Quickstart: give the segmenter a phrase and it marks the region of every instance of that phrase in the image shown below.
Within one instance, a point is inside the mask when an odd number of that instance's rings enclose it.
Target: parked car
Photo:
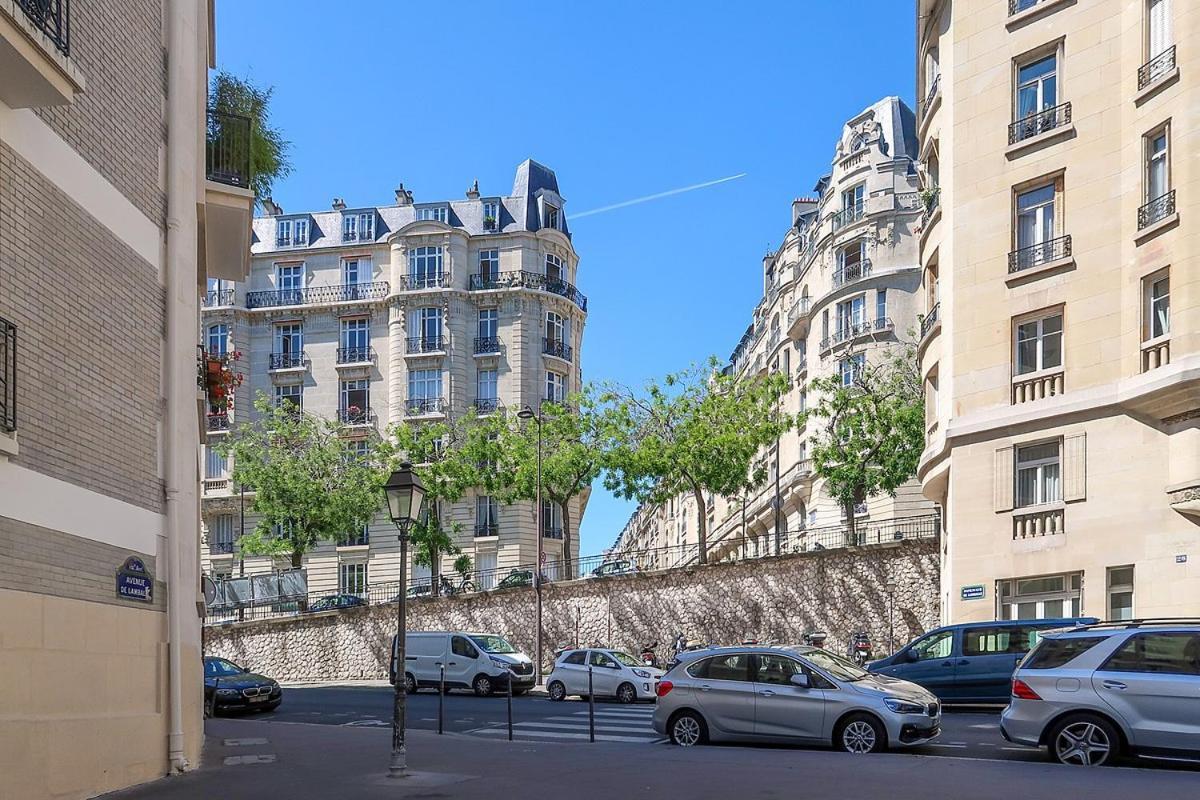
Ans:
[[[593,577],[605,577],[623,575],[635,574],[637,570],[636,566],[632,561],[626,560],[605,561],[589,574]]]
[[[1107,623],[1048,633],[1016,670],[1011,682],[1011,702],[1001,715],[1001,732],[1009,742],[1046,748],[1052,761],[1079,766],[1107,765],[1122,754],[1200,760],[1200,620],[1179,621],[1157,620]]]
[[[533,586],[533,574],[532,570],[515,569],[497,584],[496,588],[501,589],[506,588]]]
[[[407,632],[405,650],[405,690],[411,694],[422,688],[440,688],[442,676],[441,667],[445,664],[445,685],[447,689],[468,689],[480,696],[487,696],[499,691],[506,691],[511,680],[513,695],[525,694],[534,686],[535,678],[532,660],[526,655],[518,651],[501,635],[455,631],[425,632]],[[397,637],[393,636],[389,673],[390,680],[394,686],[397,679]]]
[[[357,595],[344,593],[324,597],[317,600],[310,604],[307,611],[311,612],[326,611],[349,608],[367,605],[367,600]]]
[[[405,595],[409,599],[432,596],[432,583],[426,582],[409,586],[406,590]],[[399,600],[398,594],[395,600]]]
[[[1007,703],[1013,670],[1046,631],[1099,621],[1094,618],[1059,618],[1055,619],[993,621],[952,625],[935,629],[917,638],[889,657],[870,663],[867,668],[871,672],[911,681],[931,691],[944,703]]]
[[[663,673],[658,669],[645,665],[643,661],[623,651],[607,649],[573,649],[560,653],[547,680],[547,690],[551,700],[560,701],[571,695],[588,698],[589,666],[592,673],[592,693],[597,697],[615,697],[618,701],[628,704],[641,700],[655,700],[656,686]]]
[[[931,692],[910,682],[866,672],[843,657],[820,648],[803,646],[785,647],[722,647],[679,655],[679,663],[660,679],[653,722],[655,730],[683,747],[711,741],[755,740],[828,745],[853,753],[878,752],[889,747],[910,746],[928,742],[940,733],[941,705]]]
[[[282,689],[275,680],[250,671],[249,667],[239,666],[226,659],[217,657],[204,657],[204,667],[205,701],[217,712],[225,710],[272,710],[278,707],[282,700]]]

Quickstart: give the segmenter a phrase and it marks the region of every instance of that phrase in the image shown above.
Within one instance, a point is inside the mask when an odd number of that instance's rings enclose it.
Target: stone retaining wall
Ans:
[[[557,645],[599,642],[637,654],[642,646],[657,640],[659,653],[665,656],[675,635],[681,631],[689,638],[729,645],[753,637],[762,642],[799,643],[804,632],[821,630],[829,633],[828,647],[844,654],[849,637],[859,629],[870,633],[878,656],[887,651],[889,634],[889,599],[885,584],[895,580],[892,614],[896,646],[940,623],[938,539],[930,539],[867,547],[824,551],[616,577],[545,585],[543,611],[546,660]],[[280,680],[344,680],[388,677],[388,644],[396,626],[396,605],[382,605],[277,619],[225,624],[206,628],[205,654],[224,656]],[[504,634],[518,648],[532,655],[535,641],[535,603],[531,587],[409,601],[409,630],[463,630]]]

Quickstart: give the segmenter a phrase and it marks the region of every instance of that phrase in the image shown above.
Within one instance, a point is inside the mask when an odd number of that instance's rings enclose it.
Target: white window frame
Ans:
[[[236,540],[234,528],[234,516],[231,514],[217,514],[212,519],[212,523],[209,527],[209,531],[210,535],[209,539],[211,543],[233,544]]]
[[[858,353],[846,357],[840,361],[839,366],[842,387],[848,387],[852,386],[856,377],[861,374],[865,367],[865,353]]]
[[[1163,269],[1143,278],[1143,342],[1149,342],[1167,338],[1170,334],[1170,277],[1169,270]]]
[[[221,455],[217,449],[211,445],[205,445],[205,478],[210,480],[215,479],[225,479],[229,477],[229,460],[227,456]]]
[[[363,561],[339,563],[339,593],[360,596],[366,595],[368,588],[368,564]]]
[[[216,323],[208,326],[206,338],[206,344],[207,352],[211,355],[226,356],[229,351],[229,329],[227,323]]]
[[[1136,618],[1135,591],[1136,573],[1135,566],[1130,564],[1106,568],[1106,620],[1130,620]],[[1128,617],[1118,617],[1114,612],[1113,600],[1115,595],[1127,595],[1129,599]],[[1114,574],[1128,570],[1130,577],[1128,583],[1122,582],[1114,583]]]
[[[309,220],[306,218],[299,218],[294,220],[295,232],[293,243],[296,246],[305,246],[309,244]]]
[[[272,353],[278,355],[298,355],[303,352],[303,324],[293,321],[275,324],[272,331],[273,341],[273,348]]]
[[[433,206],[417,208],[417,221],[437,221],[448,225],[448,207],[443,205],[441,206]]]
[[[370,379],[359,378],[361,379],[345,379],[340,381],[339,392],[339,410],[345,412],[352,406],[356,406],[364,413],[370,409]],[[362,402],[351,402],[361,391]]]
[[[485,200],[483,203],[483,218],[486,230],[498,231],[500,227],[500,202],[496,200]],[[489,216],[494,220],[492,228],[486,228],[486,221]]]
[[[547,252],[544,262],[544,274],[548,280],[552,280],[565,281],[565,274],[564,263],[562,259],[556,255]],[[556,272],[556,275],[552,275],[552,270]]]
[[[291,246],[293,241],[293,220],[289,219],[277,219],[276,246]]]
[[[343,286],[360,286],[371,282],[373,271],[371,259],[367,257],[356,256],[342,259],[342,276]]]
[[[499,250],[495,248],[488,248],[480,251],[478,261],[480,278],[484,281],[496,281],[500,272],[500,267]]]
[[[496,401],[498,398],[498,370],[494,368],[486,368],[477,371],[476,392],[476,399]]]
[[[560,207],[543,200],[543,205],[542,209],[543,221],[542,227],[555,229],[556,230],[561,230],[561,220],[562,216]]]
[[[368,317],[349,317],[340,319],[339,343],[343,350],[360,349],[364,350],[370,347],[370,322]]]
[[[1030,443],[1014,447],[1014,489],[1013,496],[1014,508],[1026,508],[1061,503],[1063,496],[1063,449],[1061,440],[1053,439],[1044,441]],[[1031,473],[1033,480],[1033,497],[1022,497],[1022,473]],[[1030,454],[1032,450],[1049,446],[1054,445],[1055,454],[1037,457]]]
[[[499,515],[499,505],[495,497],[490,495],[476,495],[476,526],[487,526],[494,529],[498,527]]]
[[[424,288],[438,283],[444,274],[444,252],[442,246],[419,246],[410,249],[408,255],[408,277],[414,288]]]
[[[848,336],[866,321],[865,293],[860,293],[837,303],[836,308],[836,329],[839,335]]]
[[[482,339],[498,338],[498,309],[494,308],[478,309],[477,328],[477,336]]]
[[[1172,9],[1170,0],[1146,0],[1146,61],[1149,62],[1167,50],[1174,44],[1173,29]],[[1154,14],[1157,8],[1158,14]]]
[[[1049,370],[1062,370],[1065,360],[1065,317],[1062,307],[1051,311],[1016,319],[1013,324],[1013,343],[1012,358],[1014,376],[1030,375]],[[1029,368],[1023,368],[1021,361],[1021,344],[1026,341],[1035,341],[1035,363]],[[1046,343],[1056,335],[1058,339],[1058,364],[1047,364]],[[1059,321],[1058,331],[1045,332],[1046,323],[1056,317]],[[1022,328],[1035,325],[1033,337],[1022,338]]]
[[[547,370],[546,375],[546,395],[545,399],[550,402],[560,403],[565,402],[567,391],[566,384],[567,380],[567,376],[563,373],[556,372],[552,370]]]
[[[298,291],[303,289],[305,284],[305,271],[303,263],[284,263],[275,265],[276,289],[280,291]]]
[[[1056,209],[1059,199],[1058,178],[1019,190],[1015,196],[1015,245],[1017,250],[1043,245],[1057,237]],[[1050,200],[1031,201],[1023,199],[1050,188]],[[1027,240],[1022,239],[1022,226],[1025,219],[1032,220],[1032,236]]]
[[[442,369],[419,369],[408,371],[408,400],[435,400],[442,399],[443,381]]]
[[[1038,114],[1061,103],[1062,89],[1060,77],[1061,65],[1061,52],[1057,46],[1051,52],[1044,51],[1022,58],[1015,63],[1015,90],[1013,98],[1013,120],[1017,121]],[[1021,71],[1048,60],[1053,60],[1053,67],[1051,71],[1025,80],[1021,80]],[[1021,100],[1022,90],[1034,88],[1035,106],[1026,114],[1021,114]],[[1047,83],[1053,80],[1053,102],[1046,103]]]
[[[862,212],[864,208],[865,198],[865,182],[861,182],[841,192],[843,212],[849,211],[853,209],[856,216]]]
[[[556,312],[551,311],[547,311],[545,319],[545,336],[548,341],[556,343],[563,343],[567,341],[564,337],[565,333],[568,329],[569,321],[564,317]]]
[[[1171,187],[1170,152],[1170,126],[1165,124],[1147,134],[1144,138],[1144,158],[1145,162],[1144,177],[1144,203],[1149,203],[1170,193]],[[1153,187],[1156,168],[1160,168],[1162,186],[1157,190]],[[1161,152],[1155,149],[1155,142],[1161,138],[1163,144]]]
[[[275,407],[280,408],[284,401],[289,401],[294,405],[297,412],[303,412],[303,387],[299,384],[286,384],[282,385],[276,385],[274,395]]]
[[[1045,610],[1047,603],[1062,603],[1061,617],[1078,617],[1082,611],[1083,573],[1074,572],[1046,575],[1004,579],[997,582],[996,593],[998,607],[997,618],[1004,620],[1032,620],[1049,618]],[[1018,593],[1021,583],[1062,577],[1062,588],[1023,594]],[[1034,605],[1034,617],[1020,617],[1019,605]],[[1006,593],[1006,586],[1011,586],[1011,593]]]

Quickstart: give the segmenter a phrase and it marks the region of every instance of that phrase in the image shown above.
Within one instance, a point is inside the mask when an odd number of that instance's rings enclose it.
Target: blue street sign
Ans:
[[[985,587],[982,585],[961,586],[961,599],[966,600],[977,599],[981,599],[985,597]]]
[[[150,603],[153,602],[153,578],[140,558],[131,555],[116,572],[116,592],[118,597]]]

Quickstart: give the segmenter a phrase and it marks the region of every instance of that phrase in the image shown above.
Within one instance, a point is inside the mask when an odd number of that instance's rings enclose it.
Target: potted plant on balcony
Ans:
[[[489,215],[485,216],[483,221],[485,230],[496,230],[497,221],[495,217]]]
[[[926,214],[930,213],[937,204],[940,193],[940,186],[934,186],[921,189],[919,192],[919,197]]]
[[[244,379],[243,373],[234,370],[234,363],[242,358],[240,350],[229,354],[204,353],[204,387],[211,407],[218,413],[227,413],[233,406],[235,389],[241,385]]]

